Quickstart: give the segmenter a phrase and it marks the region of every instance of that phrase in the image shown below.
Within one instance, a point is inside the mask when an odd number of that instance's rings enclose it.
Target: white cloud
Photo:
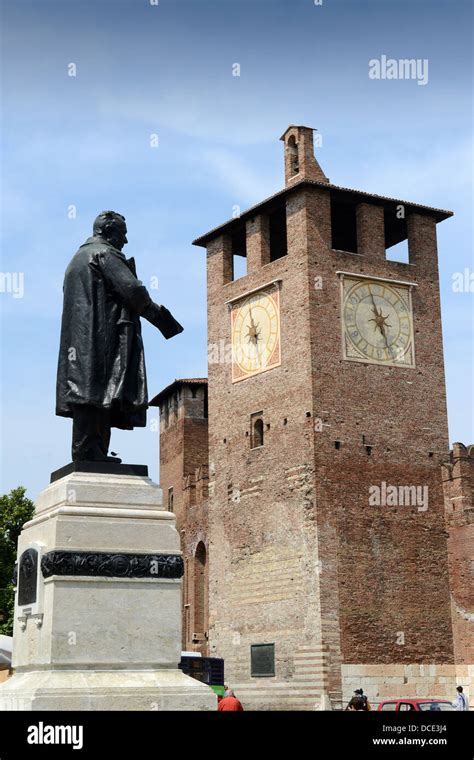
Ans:
[[[195,159],[195,165],[204,172],[211,175],[211,180],[218,182],[233,199],[232,203],[243,205],[242,211],[248,206],[258,202],[280,189],[277,171],[272,172],[271,176],[267,176],[260,170],[252,169],[245,159],[240,158],[238,154],[223,148],[218,148],[213,150],[203,150]]]
[[[357,188],[425,204],[438,204],[444,208],[450,196],[461,194],[464,189],[471,185],[472,145],[470,140],[464,139],[457,142],[430,143],[418,144],[402,140],[391,142],[388,146],[386,140],[373,146],[372,155],[363,166],[351,167],[357,175]]]
[[[96,106],[100,116],[117,119],[140,122],[151,128],[172,130],[180,134],[215,144],[222,142],[235,145],[250,145],[278,139],[295,114],[295,109],[278,98],[261,99],[259,88],[244,89],[238,77],[232,77],[229,70],[229,78],[210,86],[199,79],[176,83],[170,82],[164,92],[149,92],[148,97],[123,100],[112,96],[98,98]]]

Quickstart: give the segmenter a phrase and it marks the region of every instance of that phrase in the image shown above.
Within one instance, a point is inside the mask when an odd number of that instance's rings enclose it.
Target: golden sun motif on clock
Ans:
[[[279,289],[275,287],[271,290],[264,290],[253,293],[232,305],[231,312],[232,370],[232,381],[236,382],[251,376],[270,369],[281,364]]]
[[[411,301],[411,286],[407,284],[345,276],[342,276],[343,346],[343,359],[392,366],[415,367],[412,306]]]

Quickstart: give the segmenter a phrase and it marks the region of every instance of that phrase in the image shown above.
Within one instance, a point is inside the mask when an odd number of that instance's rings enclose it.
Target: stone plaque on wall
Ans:
[[[23,552],[20,558],[18,566],[18,605],[23,606],[35,604],[37,600],[38,553],[38,550],[30,548]]]
[[[258,644],[256,645],[251,645],[251,676],[256,677],[275,676],[275,644]]]

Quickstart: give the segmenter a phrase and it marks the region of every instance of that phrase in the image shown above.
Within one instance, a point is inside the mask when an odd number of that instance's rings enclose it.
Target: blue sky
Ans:
[[[50,472],[69,461],[71,422],[54,416],[55,381],[64,269],[79,245],[90,235],[92,220],[99,211],[112,208],[126,215],[129,232],[125,253],[136,257],[139,275],[147,287],[158,276],[154,300],[167,305],[186,328],[183,334],[167,342],[146,321],[143,326],[150,396],[177,377],[207,375],[205,253],[190,240],[232,216],[233,205],[250,206],[283,187],[282,144],[278,138],[290,122],[317,127],[324,141],[316,156],[333,183],[454,210],[456,216],[438,226],[443,322],[451,441],[472,442],[472,293],[453,293],[451,276],[467,267],[472,273],[472,80],[471,2],[454,0],[324,0],[319,7],[311,0],[160,0],[156,7],[147,0],[3,0],[2,72],[2,272],[24,273],[24,297],[0,292],[2,315],[2,492],[23,483],[33,499],[48,482]],[[151,477],[158,480],[158,434],[151,423],[158,411],[151,409],[148,428],[129,432],[113,431],[112,446],[127,461],[149,464]],[[381,57],[429,59],[429,81],[424,87],[411,80],[371,80],[368,76],[368,60]],[[240,78],[232,76],[232,64],[241,64]],[[159,148],[150,147],[151,134],[158,134]],[[76,77],[67,76],[70,62],[76,65]],[[76,206],[76,219],[67,218],[70,205]]]

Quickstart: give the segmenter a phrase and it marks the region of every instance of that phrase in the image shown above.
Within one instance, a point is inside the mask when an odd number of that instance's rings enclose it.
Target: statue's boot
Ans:
[[[118,457],[108,456],[101,456],[103,457],[94,458],[93,462],[94,461],[107,462],[111,462],[119,464],[122,462],[122,459]]]
[[[73,459],[92,462],[106,462],[120,464],[123,460],[121,458],[113,456],[108,456],[106,451],[104,451],[102,447],[98,445],[92,445],[87,449],[80,452],[74,458],[74,451],[73,454]]]

